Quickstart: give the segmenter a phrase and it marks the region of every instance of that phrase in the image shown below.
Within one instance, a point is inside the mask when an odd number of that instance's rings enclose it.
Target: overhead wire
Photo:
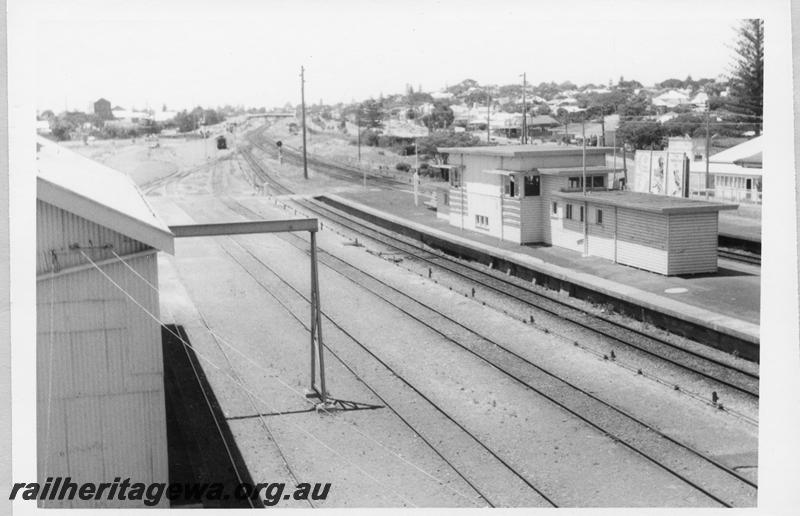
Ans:
[[[320,444],[329,451],[358,470],[368,478],[383,488],[393,493],[399,498],[412,507],[417,507],[414,503],[379,480],[360,466],[353,462],[316,436],[298,424],[289,422],[301,432]],[[194,353],[230,379],[240,388],[251,395],[257,400],[264,404],[267,409],[279,416],[285,412],[276,409],[268,402],[251,390],[245,385],[229,374],[213,361],[195,349],[180,336],[167,328],[167,331],[177,338],[185,347],[191,348]],[[160,325],[166,328],[163,322],[121,286],[80,249],[85,259],[111,283],[147,315]],[[440,479],[436,480],[444,484]],[[398,455],[402,460],[407,461]]]
[[[443,480],[430,473],[389,448],[378,439],[366,433],[356,426],[353,422],[349,422],[353,427],[357,433],[381,447],[388,453],[431,479],[444,486],[463,498],[472,501],[470,497],[449,485]],[[261,370],[269,373],[269,376],[277,380],[303,400],[313,406],[318,406],[312,402],[302,393],[275,375],[268,369],[248,356],[212,329],[203,319],[204,325],[206,329],[213,337],[221,342]],[[156,292],[160,292],[158,288],[140,274],[128,264],[118,255],[112,250],[111,252],[127,267],[137,276]],[[300,319],[284,304],[278,299],[279,304],[294,318],[299,321],[301,325],[308,329]],[[324,405],[317,408],[322,411],[331,414],[331,413]],[[230,239],[246,252],[239,242],[232,238]],[[470,482],[465,479],[466,482],[472,486]]]

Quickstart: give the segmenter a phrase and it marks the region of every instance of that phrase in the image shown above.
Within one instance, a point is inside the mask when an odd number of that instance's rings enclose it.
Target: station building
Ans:
[[[442,207],[440,216],[459,228],[479,232],[520,244],[546,244],[565,248],[666,275],[715,272],[717,268],[718,211],[737,206],[688,199],[609,189],[618,171],[606,166],[606,155],[611,149],[595,147],[585,149],[555,145],[521,145],[487,147],[439,148],[439,152],[448,154],[449,187],[446,207]]]
[[[149,285],[158,286],[157,254],[160,250],[173,253],[173,235],[151,209],[129,176],[94,162],[42,138],[37,145],[37,373],[37,454],[39,483],[50,477],[71,477],[72,482],[113,482],[116,477],[144,483],[168,481],[167,436],[158,292]],[[75,500],[39,502],[46,507],[142,506],[142,501]]]

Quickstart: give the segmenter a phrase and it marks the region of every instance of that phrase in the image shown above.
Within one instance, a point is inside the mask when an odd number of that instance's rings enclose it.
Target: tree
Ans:
[[[663,131],[666,136],[699,136],[704,133],[705,121],[704,116],[694,113],[685,113],[663,123]]]
[[[617,107],[617,113],[622,117],[638,117],[647,113],[651,108],[651,104],[650,100],[645,94],[640,92],[640,94],[629,98],[626,102],[618,106]]]
[[[423,124],[431,130],[439,128],[443,129],[449,127],[453,122],[454,118],[454,114],[451,108],[447,105],[440,102],[435,102],[431,113],[422,117]]]
[[[175,122],[178,128],[179,132],[189,132],[194,130],[197,125],[197,121],[193,113],[188,113],[185,109],[175,116]]]
[[[360,126],[363,127],[372,129],[382,127],[383,113],[383,108],[382,103],[373,99],[369,99],[361,103],[359,110]]]
[[[730,94],[727,106],[731,111],[755,117],[758,122],[763,113],[764,39],[764,30],[763,19],[748,19],[742,21],[737,31],[738,37],[736,44],[733,68],[730,79]],[[756,134],[761,132],[757,125]]]
[[[433,156],[438,154],[438,148],[447,147],[463,147],[479,145],[480,139],[468,132],[463,132],[455,133],[447,131],[437,131],[426,137],[417,138],[418,151],[420,155],[424,155]]]
[[[617,131],[617,139],[630,144],[635,149],[643,149],[648,148],[652,145],[655,148],[661,149],[664,132],[661,124],[656,121],[631,121],[629,122],[623,122],[619,127]]]
[[[684,84],[684,81],[675,78],[671,78],[664,81],[658,84],[658,87],[664,89],[668,88],[673,89],[678,88],[682,88]]]

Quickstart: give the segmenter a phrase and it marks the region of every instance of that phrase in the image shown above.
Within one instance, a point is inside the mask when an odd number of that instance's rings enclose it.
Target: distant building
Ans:
[[[762,166],[763,136],[759,136],[740,144],[710,156],[708,167],[709,171],[708,188],[705,193],[699,188],[692,192],[693,196],[700,197],[710,196],[718,200],[761,204],[762,198]],[[694,161],[692,165],[692,176],[705,177],[705,163]]]
[[[112,112],[110,101],[103,98],[101,98],[95,101],[93,106],[94,114],[98,116],[102,120],[109,120],[115,117]]]
[[[682,105],[686,105],[690,103],[689,97],[687,94],[677,90],[670,90],[653,98],[652,102],[654,106],[670,109]]]
[[[666,195],[678,197],[688,197],[713,200],[761,204],[762,174],[761,156],[763,145],[761,137],[757,137],[713,155],[706,166],[705,138],[671,137],[666,150],[637,150],[635,154],[635,167],[629,171],[629,185],[633,191]]]
[[[607,189],[617,171],[606,166],[607,148],[585,148],[585,169],[582,148],[553,145],[515,145],[487,147],[439,148],[438,152],[447,154],[450,187],[446,196],[448,204],[437,207],[437,215],[448,220],[451,225],[517,243],[542,243],[565,248],[666,275],[713,272],[717,270],[717,231],[718,211],[737,207],[695,200]]]

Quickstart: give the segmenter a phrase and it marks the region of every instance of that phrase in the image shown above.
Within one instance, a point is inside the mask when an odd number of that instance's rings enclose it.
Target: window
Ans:
[[[602,225],[603,223],[603,212],[601,209],[597,209],[596,212],[596,224],[598,225]]]
[[[605,185],[605,176],[599,175],[595,176],[592,176],[592,183],[591,183],[593,188],[603,188]]]
[[[540,176],[525,176],[524,181],[524,197],[535,196],[540,196]]]
[[[578,188],[582,188],[582,177],[578,176],[573,176],[575,177],[569,177],[568,183],[568,187],[571,189]]]
[[[504,195],[511,197],[515,197],[516,193],[517,193],[516,188],[514,176],[505,176],[504,179]]]
[[[584,220],[584,206],[580,206],[579,217],[580,215],[580,222],[583,222]]]
[[[558,211],[558,203],[556,202],[552,202],[552,213],[555,215],[557,215]]]
[[[487,216],[481,215],[475,215],[475,226],[478,228],[488,228],[489,222],[489,220]]]
[[[566,204],[566,208],[565,217],[567,219],[573,219],[573,209],[572,211],[573,206],[570,204]]]
[[[701,154],[695,154],[694,157],[694,161],[702,161],[703,159],[703,155]]]
[[[461,170],[455,168],[451,169],[449,174],[450,180],[450,185],[453,187],[458,188],[462,186]]]

